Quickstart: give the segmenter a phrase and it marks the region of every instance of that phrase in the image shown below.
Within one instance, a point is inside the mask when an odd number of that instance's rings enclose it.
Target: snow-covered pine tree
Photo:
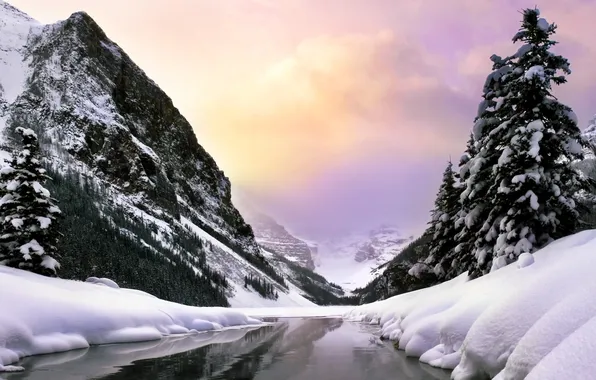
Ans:
[[[455,181],[453,186],[455,190],[454,195],[458,195],[451,215],[452,237],[451,248],[443,254],[440,261],[434,267],[434,271],[440,280],[448,280],[458,276],[466,270],[466,266],[460,265],[466,261],[462,259],[463,252],[461,250],[461,246],[456,250],[464,227],[462,222],[465,218],[465,211],[462,206],[461,195],[465,187],[466,182],[469,177],[469,170],[468,165],[470,161],[477,153],[476,144],[473,133],[471,133],[464,153],[461,157],[458,166],[458,170],[455,170],[453,174]],[[426,260],[430,262],[430,258]]]
[[[490,203],[491,209],[484,227],[477,236],[475,255],[478,259],[477,271],[484,273],[500,268],[512,262],[523,252],[533,252],[553,240],[571,233],[575,230],[577,221],[574,198],[583,185],[579,173],[569,165],[572,161],[582,159],[582,140],[576,117],[570,108],[562,104],[551,94],[552,85],[566,83],[565,75],[570,73],[568,60],[548,50],[556,43],[549,38],[555,33],[556,26],[539,17],[538,9],[526,9],[523,13],[522,27],[512,40],[525,42],[515,54],[506,60],[513,69],[503,83],[504,96],[500,100],[496,115],[500,123],[481,143],[500,155],[497,160],[488,160],[493,172],[485,199]]]
[[[10,165],[5,166],[0,169],[1,196],[0,201],[0,264],[31,271],[43,275],[54,276],[59,266],[58,260],[59,257],[56,246],[59,234],[56,228],[56,220],[60,212],[49,192],[43,185],[49,177],[41,163],[39,144],[36,135],[33,130],[19,127],[15,131],[22,137],[23,145],[21,151],[15,151]]]
[[[459,231],[456,237],[458,243],[452,254],[451,265],[447,278],[451,278],[467,271],[472,278],[478,276],[477,263],[483,261],[486,257],[486,248],[484,242],[478,239],[490,230],[490,223],[486,222],[492,206],[487,198],[492,174],[492,164],[498,160],[497,146],[496,142],[490,139],[494,129],[499,125],[500,121],[496,113],[502,110],[504,93],[503,86],[508,80],[512,69],[508,62],[497,55],[493,55],[490,59],[493,63],[493,71],[488,75],[483,88],[482,100],[478,107],[478,112],[466,152],[460,161],[458,177],[461,189],[460,194],[460,210],[457,214],[455,228]],[[481,252],[480,256],[476,256],[476,252]]]
[[[424,262],[429,266],[439,278],[445,277],[446,271],[451,267],[450,263],[446,263],[445,259],[451,256],[451,252],[455,247],[455,236],[457,232],[455,228],[455,217],[460,208],[459,201],[459,190],[456,185],[452,162],[450,160],[443,174],[442,182],[436,198],[434,208],[431,213],[431,220],[429,223],[429,233],[433,236],[429,246],[429,256]]]

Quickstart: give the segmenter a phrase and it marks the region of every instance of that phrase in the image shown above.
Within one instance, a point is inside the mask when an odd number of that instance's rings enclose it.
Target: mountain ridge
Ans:
[[[65,209],[62,277],[82,280],[90,276],[111,278],[118,282],[181,303],[242,306],[267,305],[312,305],[294,284],[288,284],[262,253],[251,230],[231,201],[231,182],[199,143],[192,128],[170,99],[119,46],[108,38],[96,22],[86,12],[76,12],[65,20],[50,25],[42,25],[7,3],[0,0],[0,112],[1,157],[5,160],[20,143],[14,139],[13,130],[19,126],[30,127],[38,133],[46,164],[55,180],[49,186]],[[273,287],[261,287],[244,282],[249,276]]]

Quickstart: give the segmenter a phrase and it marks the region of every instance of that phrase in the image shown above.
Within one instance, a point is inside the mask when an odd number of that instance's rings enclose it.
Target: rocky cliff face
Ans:
[[[291,235],[283,226],[279,224],[272,218],[264,214],[256,212],[244,212],[243,208],[243,214],[252,227],[258,244],[270,251],[277,253],[286,259],[308,269],[314,270],[315,267],[309,246],[303,241]]]
[[[230,182],[218,168],[214,160],[198,143],[191,126],[174,106],[171,100],[116,44],[109,40],[98,25],[86,13],[76,13],[66,20],[57,24],[34,28],[24,49],[24,57],[28,64],[28,74],[23,91],[8,108],[8,125],[27,124],[42,132],[52,145],[56,154],[65,153],[84,165],[95,175],[113,185],[123,194],[135,197],[135,202],[176,215],[180,213],[197,216],[206,224],[246,250],[253,253],[258,251],[250,229],[231,203]]]
[[[224,294],[231,303],[255,291],[244,285],[244,276],[250,275],[275,284],[282,302],[292,292],[262,254],[250,227],[232,204],[230,182],[211,157],[199,144],[190,124],[179,112],[170,99],[86,13],[75,13],[66,20],[50,25],[42,25],[5,2],[0,0],[0,145],[2,159],[19,144],[12,139],[12,131],[19,126],[32,127],[40,136],[42,148],[56,180],[52,188],[68,203],[88,199],[78,214],[92,208],[96,210],[92,217],[106,220],[104,229],[113,229],[112,234],[131,243],[130,249],[117,256],[111,255],[112,247],[100,252],[76,240],[91,240],[101,232],[92,228],[104,222],[69,214],[64,224],[71,235],[87,222],[89,236],[65,236],[65,249],[71,249],[62,271],[75,279],[81,276],[113,277],[120,283],[143,287],[144,281],[140,274],[127,272],[129,262],[146,265],[162,276],[163,288],[183,293],[195,280],[181,281],[182,268],[203,281],[203,285],[218,295]],[[90,261],[90,273],[78,273]],[[81,250],[94,251],[83,259]],[[109,240],[95,239],[108,245]],[[133,261],[126,261],[141,251]],[[122,241],[113,247],[124,246]]]

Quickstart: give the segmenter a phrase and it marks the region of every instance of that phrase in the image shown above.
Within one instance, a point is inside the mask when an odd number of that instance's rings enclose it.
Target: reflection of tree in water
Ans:
[[[169,356],[138,361],[134,365],[122,367],[120,371],[101,378],[106,380],[143,379],[175,379],[186,380],[204,378],[220,378],[212,375],[224,371],[231,364],[238,373],[246,373],[240,377],[230,377],[239,379],[243,378],[250,379],[258,367],[258,362],[251,359],[254,355],[255,358],[267,351],[273,341],[282,336],[286,326],[278,325],[274,326],[268,326],[248,332],[242,339],[229,343],[214,344],[189,351]],[[233,362],[247,362],[239,367]]]
[[[315,342],[319,340],[332,331],[340,327],[343,323],[342,319],[323,318],[319,319],[310,318],[308,319],[290,321],[288,331],[281,340],[276,341],[274,345],[264,358],[264,362],[260,369],[267,370],[266,379],[285,379],[297,376],[305,370],[314,352]]]
[[[320,339],[327,333],[341,327],[342,319],[306,319],[300,320],[282,321],[273,326],[268,326],[248,332],[242,339],[230,343],[214,344],[190,351],[170,356],[139,361],[132,366],[125,366],[118,372],[103,378],[113,380],[136,379],[179,379],[183,380],[203,378],[216,379],[253,379],[259,371],[271,368],[283,357],[283,362],[279,366],[280,376],[272,377],[282,379],[301,372],[313,353],[314,342]]]
[[[252,379],[260,371],[267,370],[267,378],[284,379],[301,372],[313,352],[314,342],[321,338],[329,332],[340,327],[343,322],[342,319],[311,319],[293,320],[277,321],[283,327],[283,333],[276,335],[274,339],[270,339],[250,352],[241,356],[236,355],[236,361],[232,364],[228,364],[226,369],[216,375],[213,379]],[[279,367],[283,373],[275,372],[275,363],[280,363]],[[245,340],[254,339],[248,335]],[[279,362],[283,357],[283,363]]]
[[[235,330],[207,335],[185,336],[168,340],[127,345],[118,345],[95,347],[86,351],[30,358],[26,366],[31,372],[6,375],[8,380],[26,379],[53,380],[109,379],[113,380],[160,379],[246,379],[265,380],[302,379],[343,380],[382,379],[397,376],[400,380],[449,379],[449,373],[420,366],[416,360],[406,359],[404,353],[395,351],[388,343],[380,347],[377,342],[369,342],[371,331],[363,331],[361,325],[345,323],[340,319],[311,319],[280,320],[274,325],[250,331]],[[342,330],[322,340],[325,335],[343,326]],[[195,349],[201,341],[208,345]]]

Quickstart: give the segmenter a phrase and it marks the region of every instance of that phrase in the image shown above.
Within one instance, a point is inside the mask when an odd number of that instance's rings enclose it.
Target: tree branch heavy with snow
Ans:
[[[59,234],[56,228],[56,222],[60,212],[49,192],[43,185],[50,178],[42,166],[39,145],[37,136],[33,130],[19,127],[15,132],[22,137],[23,144],[22,149],[14,152],[11,163],[0,170],[0,264],[31,271],[40,274],[54,276],[60,266],[57,260],[59,256],[56,246]]]

